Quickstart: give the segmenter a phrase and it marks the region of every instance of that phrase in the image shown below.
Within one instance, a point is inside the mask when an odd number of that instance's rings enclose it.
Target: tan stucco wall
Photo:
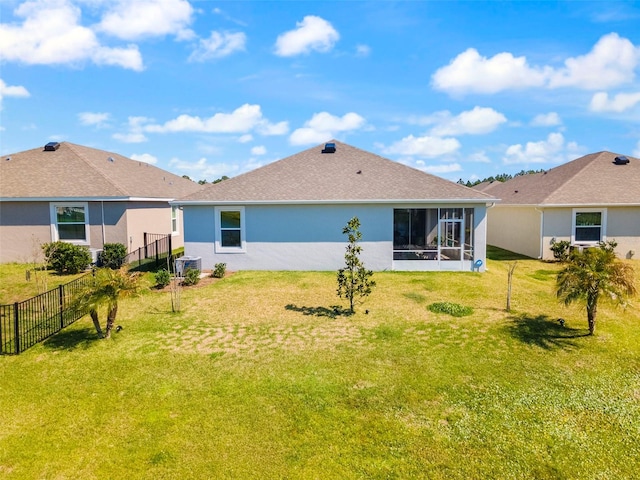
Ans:
[[[125,243],[131,252],[143,246],[144,232],[159,234],[171,234],[171,207],[168,203],[164,204],[149,202],[128,203],[126,212],[127,224],[127,240]],[[172,236],[172,248],[177,248],[184,245],[183,236],[182,212],[178,210],[178,234]]]
[[[540,250],[540,214],[539,210],[543,212],[542,243],[542,259],[547,260],[554,260],[551,244],[555,241],[571,241],[573,216],[574,207],[560,207],[546,208],[537,210],[533,207],[501,207],[497,206],[488,210],[488,243],[512,251],[537,258]],[[630,258],[630,250],[635,252],[634,258],[640,258],[640,207],[607,207],[606,234],[606,240],[615,240],[618,244],[616,252],[620,258]]]
[[[104,243],[123,243],[132,251],[143,246],[144,232],[162,234],[171,234],[171,208],[168,202],[88,202],[89,212],[89,234],[90,248],[101,249]],[[41,253],[41,245],[52,241],[50,202],[0,202],[0,263],[15,262],[30,262]],[[183,236],[182,211],[178,212],[179,235],[172,235],[172,247],[176,248],[183,245]]]
[[[50,211],[48,202],[0,202],[0,263],[14,262],[27,263],[41,260],[41,244],[51,242]]]
[[[487,244],[525,255],[536,259],[540,254],[540,213],[533,208],[519,207],[509,207],[497,205],[487,210]]]

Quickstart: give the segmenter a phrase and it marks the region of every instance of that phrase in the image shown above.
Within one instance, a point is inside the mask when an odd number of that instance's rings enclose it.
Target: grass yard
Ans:
[[[150,291],[139,298],[121,302],[117,323],[124,327],[111,341],[98,341],[88,317],[21,355],[0,357],[1,379],[0,477],[8,479],[61,478],[78,479],[481,479],[633,479],[640,473],[640,311],[636,308],[623,310],[601,305],[595,337],[588,337],[585,310],[558,305],[553,292],[557,265],[520,258],[514,276],[511,313],[505,313],[508,257],[494,256],[487,273],[375,273],[377,288],[353,316],[340,314],[346,303],[335,296],[335,272],[239,272],[217,282],[182,290],[182,312],[171,313],[170,294]],[[457,317],[428,310],[433,302],[454,302],[474,309],[470,316]],[[640,261],[633,262],[640,283]]]

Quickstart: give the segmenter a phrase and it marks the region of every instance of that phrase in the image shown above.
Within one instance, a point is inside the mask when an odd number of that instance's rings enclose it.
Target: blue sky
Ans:
[[[119,153],[198,180],[235,176],[333,138],[451,180],[483,178],[500,173],[552,167],[585,154],[605,150],[640,158],[640,2],[426,2],[356,1],[312,2],[145,0],[0,0],[0,152],[8,154],[39,147],[50,141],[67,141]]]

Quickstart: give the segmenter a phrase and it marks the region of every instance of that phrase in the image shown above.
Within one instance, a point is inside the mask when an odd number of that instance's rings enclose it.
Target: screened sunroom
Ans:
[[[393,254],[394,266],[412,267],[404,262],[433,262],[446,269],[464,269],[466,263],[470,269],[474,259],[474,208],[395,208],[394,213],[394,227]],[[423,269],[416,265],[416,269]]]

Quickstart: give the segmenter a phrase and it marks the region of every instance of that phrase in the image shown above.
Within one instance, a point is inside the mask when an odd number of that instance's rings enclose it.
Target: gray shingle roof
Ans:
[[[615,165],[614,160],[619,154],[608,152],[599,152],[584,156],[544,172],[516,177],[504,183],[498,182],[478,185],[478,189],[501,199],[500,205],[634,205],[640,205],[640,159],[627,156],[629,163],[625,165]]]
[[[423,172],[341,142],[331,140],[336,146],[336,153],[322,153],[324,143],[252,171],[208,187],[196,193],[180,199],[178,203],[283,202],[342,202],[403,201],[490,202],[495,200],[492,196]]]
[[[193,193],[203,188],[198,184],[149,164],[132,160],[116,153],[109,152],[61,141],[59,148],[54,151],[45,151],[43,147],[13,154],[3,155],[0,159],[0,198],[4,199],[19,198],[23,199],[30,198],[144,198],[173,199]]]

